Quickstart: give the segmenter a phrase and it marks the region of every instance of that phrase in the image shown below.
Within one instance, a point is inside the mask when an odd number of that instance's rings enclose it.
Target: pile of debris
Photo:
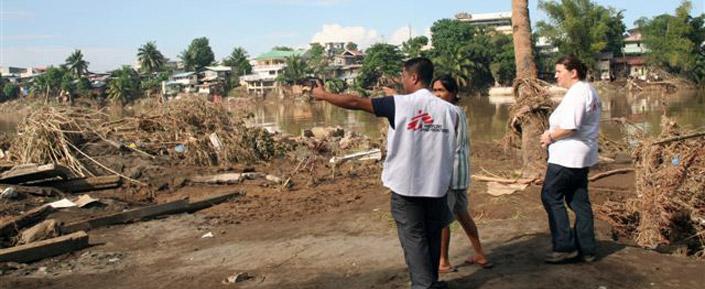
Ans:
[[[686,247],[688,254],[705,259],[705,143],[703,139],[705,133],[686,133],[673,121],[664,116],[662,123],[662,132],[658,140],[644,139],[633,153],[635,159],[637,196],[634,198],[618,202],[608,202],[597,208],[598,216],[612,224],[616,233],[632,238],[641,246],[652,248],[668,245]]]
[[[36,110],[19,125],[17,136],[13,139],[10,150],[12,159],[15,163],[54,163],[63,164],[76,174],[82,176],[99,174],[94,167],[99,167],[113,174],[119,173],[97,160],[97,156],[115,154],[121,151],[129,151],[145,157],[166,159],[174,163],[186,165],[198,165],[202,166],[248,162],[266,161],[288,149],[276,142],[264,129],[247,127],[242,120],[220,106],[214,105],[202,99],[193,97],[170,102],[164,106],[156,106],[137,116],[110,121],[108,114],[87,108],[46,106]]]

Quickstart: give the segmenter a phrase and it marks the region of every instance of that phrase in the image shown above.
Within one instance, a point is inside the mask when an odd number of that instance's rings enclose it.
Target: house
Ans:
[[[219,95],[225,94],[225,89],[227,85],[229,77],[232,73],[232,67],[226,66],[207,66],[203,72],[201,73],[202,77],[197,87],[198,89],[198,93],[205,94],[221,94]]]
[[[348,85],[352,85],[357,77],[361,68],[364,57],[364,53],[359,50],[351,50],[345,49],[341,54],[336,55],[331,66],[334,68],[334,77],[345,81]]]
[[[502,34],[513,34],[511,18],[512,12],[485,13],[471,14],[463,12],[455,15],[455,19],[460,21],[467,22],[473,25],[479,26],[483,26],[491,28]]]
[[[278,86],[276,79],[286,66],[286,57],[301,56],[304,54],[304,50],[295,50],[289,51],[277,50],[273,50],[262,54],[254,59],[252,74],[241,76],[240,79],[241,84],[247,88],[248,93],[260,95],[264,95],[271,92],[277,88]]]
[[[622,56],[614,58],[614,66],[615,70],[619,75],[634,78],[646,79],[648,72],[646,64],[646,53],[650,50],[642,44],[642,36],[638,28],[628,29],[625,39],[624,37],[624,46],[622,49]]]

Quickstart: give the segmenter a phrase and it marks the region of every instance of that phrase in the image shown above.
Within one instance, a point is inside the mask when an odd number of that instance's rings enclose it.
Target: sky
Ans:
[[[134,64],[138,47],[149,41],[155,41],[158,49],[167,57],[173,59],[195,38],[207,37],[218,61],[222,60],[236,47],[244,47],[252,58],[279,45],[305,49],[312,42],[357,42],[362,49],[376,42],[399,44],[410,36],[429,35],[430,26],[439,19],[452,18],[459,12],[482,13],[511,11],[511,1],[463,0],[375,0],[210,0],[206,1],[160,0],[0,0],[0,66],[33,67],[61,64],[74,49],[80,49],[89,63],[89,70],[99,72],[115,69],[124,64]],[[632,27],[635,20],[643,16],[650,17],[665,13],[673,13],[681,0],[596,0],[597,3],[623,10],[627,27]],[[529,0],[531,22],[546,20],[545,14],[537,8],[538,1]],[[693,0],[692,16],[702,14],[705,0]]]

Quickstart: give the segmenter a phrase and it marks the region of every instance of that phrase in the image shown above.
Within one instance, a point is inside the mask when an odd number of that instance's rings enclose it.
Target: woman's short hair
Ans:
[[[440,81],[444,88],[448,91],[457,95],[458,93],[458,87],[457,83],[454,78],[447,74],[438,77],[434,79],[431,83],[433,85],[436,81]]]
[[[586,65],[576,57],[573,55],[567,55],[560,58],[556,61],[556,65],[560,64],[565,66],[568,71],[572,70],[576,70],[579,80],[586,80],[587,69]]]

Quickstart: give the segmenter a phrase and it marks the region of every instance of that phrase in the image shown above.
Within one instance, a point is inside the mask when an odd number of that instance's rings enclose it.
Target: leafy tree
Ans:
[[[76,90],[76,86],[74,82],[74,77],[69,73],[65,73],[61,79],[60,84],[60,96],[64,97],[65,96],[70,103],[73,103],[73,97]]]
[[[235,47],[230,55],[223,60],[223,65],[231,67],[233,72],[232,75],[234,79],[240,76],[250,74],[252,71],[252,67],[248,59],[248,54],[244,48],[240,47]]]
[[[171,73],[168,71],[164,71],[159,73],[151,75],[141,80],[139,84],[140,89],[147,94],[148,97],[152,95],[157,93],[161,88],[161,83],[168,80]]]
[[[326,81],[325,80],[325,84],[326,90],[327,90],[333,93],[342,93],[347,87],[347,86],[346,82],[340,79],[330,79]]]
[[[140,82],[139,77],[135,71],[130,66],[123,66],[122,68],[113,72],[112,77],[107,89],[109,100],[116,102],[120,102],[124,104],[136,98],[139,93]]]
[[[390,44],[382,43],[376,43],[366,50],[366,55],[364,59],[358,80],[362,87],[368,88],[376,84],[380,77],[395,77],[399,76],[402,62],[403,60],[403,56],[398,47]]]
[[[422,56],[422,48],[427,45],[429,41],[426,36],[419,36],[412,38],[407,41],[402,43],[401,51],[405,54],[407,58],[411,58],[418,57]]]
[[[538,21],[537,26],[539,35],[546,37],[558,48],[561,54],[573,54],[584,62],[588,67],[595,68],[596,64],[595,56],[599,53],[606,52],[620,53],[623,46],[623,35],[625,31],[625,26],[622,22],[623,17],[622,12],[610,7],[604,7],[590,0],[551,0],[547,1],[539,1],[539,8],[546,12],[550,22]]]
[[[493,50],[496,51],[492,59],[490,66],[490,70],[495,81],[504,86],[508,86],[512,85],[516,72],[514,49],[513,40],[511,35],[499,34],[495,34],[491,39]]]
[[[303,57],[297,55],[286,57],[286,66],[283,70],[281,74],[277,77],[277,82],[288,84],[292,84],[304,78],[309,74],[309,70],[306,62]]]
[[[81,51],[77,49],[67,57],[65,65],[73,76],[77,78],[86,74],[88,70],[87,69],[89,63],[83,59],[83,55]]]
[[[150,41],[145,44],[138,49],[138,60],[140,63],[140,71],[150,74],[161,70],[165,63],[165,58],[162,53],[158,50],[154,41]]]
[[[193,39],[188,48],[179,55],[180,59],[183,61],[184,65],[187,70],[198,70],[206,66],[212,65],[215,59],[214,54],[209,44],[209,40],[205,37]]]
[[[347,42],[345,46],[345,49],[349,50],[353,50],[353,51],[358,49],[358,45],[356,43],[352,42]]]
[[[315,76],[320,77],[325,79],[327,71],[329,61],[328,61],[324,47],[319,43],[311,43],[311,46],[307,53],[308,58],[307,63],[309,69]]]
[[[293,51],[294,49],[290,47],[284,46],[276,46],[272,48],[272,50],[283,51]]]
[[[75,88],[76,93],[84,96],[89,94],[92,87],[90,81],[85,77],[81,77],[76,81]]]
[[[650,63],[662,68],[671,73],[681,74],[698,83],[704,83],[705,73],[705,65],[705,48],[701,45],[705,39],[705,13],[695,18],[689,14],[692,8],[691,2],[683,1],[681,5],[677,8],[674,15],[663,14],[650,19],[642,18],[636,21],[636,25],[640,28],[644,45],[649,51],[647,55]]]
[[[449,52],[454,51],[465,44],[477,34],[477,27],[470,24],[471,23],[456,20],[446,19],[441,19],[434,23],[431,28],[432,37],[431,41],[435,52]]]
[[[49,67],[45,73],[35,78],[31,88],[32,95],[40,96],[40,95],[44,97],[47,102],[50,97],[54,97],[59,95],[61,87],[62,81],[65,75],[69,73],[64,67],[55,67],[51,66],[53,67]]]
[[[1,99],[0,97],[0,101],[6,101],[14,99],[18,97],[19,93],[19,87],[16,85],[12,83],[8,83],[2,86],[2,92],[3,94]]]

